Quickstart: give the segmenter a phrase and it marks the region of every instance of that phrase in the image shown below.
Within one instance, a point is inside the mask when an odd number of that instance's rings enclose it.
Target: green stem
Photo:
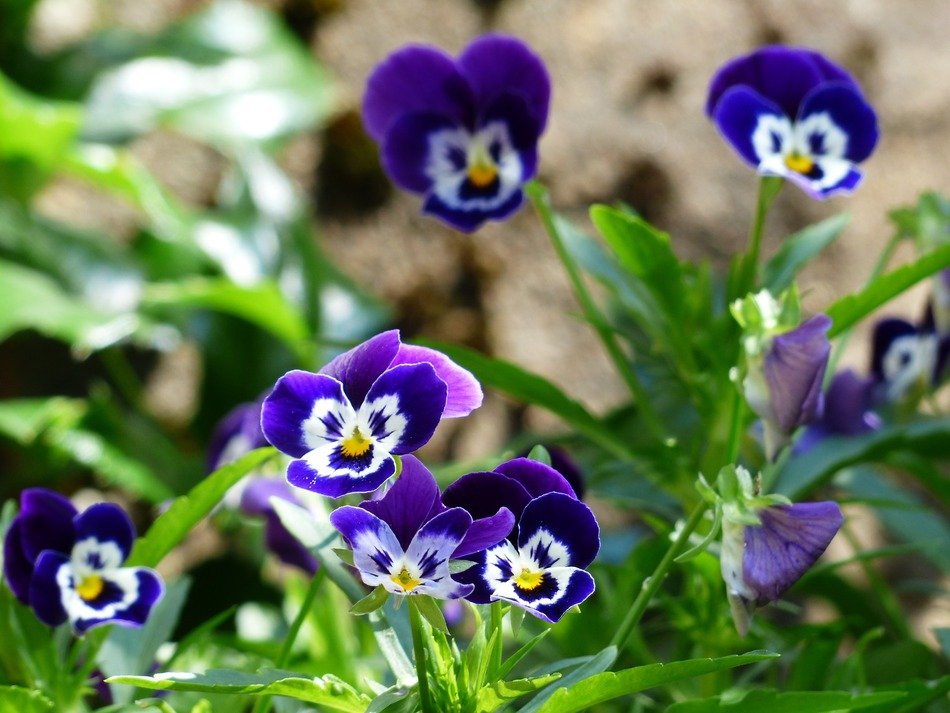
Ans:
[[[653,597],[659,589],[675,559],[684,550],[689,538],[699,524],[709,506],[706,502],[702,501],[694,509],[675,540],[655,569],[652,575],[644,581],[642,588],[610,643],[619,649],[623,649],[628,642],[634,630]]]
[[[638,410],[651,433],[661,442],[665,441],[666,432],[647,392],[632,368],[629,360],[621,348],[612,329],[608,325],[598,309],[586,286],[580,273],[571,256],[557,227],[550,204],[548,194],[541,184],[532,181],[526,188],[526,192],[540,218],[572,285],[576,297],[587,320],[596,332],[615,368],[634,397]]]
[[[421,707],[422,713],[436,713],[431,701],[427,676],[424,635],[422,623],[422,618],[412,597],[407,597],[408,599],[413,647]]]
[[[325,568],[320,568],[314,576],[307,591],[303,602],[299,611],[291,624],[275,663],[276,669],[283,669],[289,659],[298,635],[312,607],[321,585],[326,576]],[[256,701],[252,713],[265,713],[270,709],[271,701],[271,696],[261,696]]]
[[[858,562],[877,597],[882,611],[887,619],[892,631],[902,638],[911,638],[911,633],[899,604],[891,590],[870,561],[859,557]],[[840,530],[855,553],[861,552],[863,548],[854,533],[847,519]]]
[[[740,267],[736,291],[732,298],[740,298],[750,292],[755,290],[759,258],[766,217],[771,206],[784,184],[784,179],[772,176],[765,176],[760,179],[755,213],[749,235],[747,252],[742,259]]]

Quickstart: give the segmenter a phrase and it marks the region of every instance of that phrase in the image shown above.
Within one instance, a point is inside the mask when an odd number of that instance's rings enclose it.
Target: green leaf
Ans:
[[[431,597],[423,595],[414,596],[412,600],[419,612],[433,628],[444,633],[448,634],[448,628],[443,613],[437,602]]]
[[[520,713],[537,713],[544,709],[549,700],[561,690],[568,691],[589,677],[602,673],[612,666],[617,656],[617,649],[613,646],[609,646],[593,656],[585,658],[584,663],[543,690],[522,709]]]
[[[828,335],[830,339],[849,329],[879,307],[927,277],[950,266],[950,242],[920,257],[914,262],[896,269],[881,276],[856,293],[844,297],[835,302],[825,313],[834,321]]]
[[[777,658],[778,654],[763,652],[750,652],[749,654],[671,662],[666,664],[654,664],[636,667],[617,672],[606,672],[591,676],[572,684],[569,688],[559,688],[539,710],[540,713],[572,713],[576,711],[584,711],[597,704],[664,684],[770,659]]]
[[[128,562],[128,566],[155,566],[176,546],[183,540],[197,523],[209,514],[233,485],[277,454],[276,450],[268,447],[255,450],[245,455],[232,464],[226,465],[209,475],[187,494],[177,498],[165,512],[159,516],[145,535],[136,542]]]
[[[354,555],[353,551],[347,548],[332,548],[332,552],[346,565],[353,567],[355,566],[354,559]]]
[[[531,651],[553,630],[551,629],[545,629],[526,643],[506,660],[499,671],[499,677],[503,678],[507,676],[524,658]],[[523,612],[520,608],[516,609]],[[512,613],[516,610],[513,608]]]
[[[547,675],[509,681],[498,681],[480,689],[476,695],[476,713],[491,713],[497,710],[507,702],[536,691],[559,679],[561,674],[556,673]]]
[[[472,568],[476,563],[473,561],[461,559],[459,560],[451,560],[449,563],[449,569],[451,574],[458,574]]]
[[[368,614],[376,611],[385,604],[389,596],[388,592],[381,584],[373,589],[371,593],[354,604],[349,610],[351,614],[359,616]]]
[[[14,686],[0,686],[0,713],[47,713],[54,710],[53,703],[40,692]]]
[[[422,340],[423,345],[439,350],[461,366],[472,372],[484,385],[503,392],[520,401],[547,409],[593,441],[622,458],[627,458],[630,454],[628,445],[588,411],[583,405],[567,396],[560,388],[542,377],[524,370],[513,363],[489,357],[464,347]]]
[[[846,214],[839,214],[813,225],[809,226],[785,239],[778,251],[763,267],[763,287],[774,294],[778,294],[791,286],[799,271],[821,252],[838,238],[850,222],[850,216]]]
[[[734,696],[726,694],[720,697],[675,704],[667,709],[667,713],[703,713],[721,711],[732,713],[761,713],[766,710],[770,713],[833,713],[862,709],[887,703],[891,705],[904,697],[904,693],[890,692],[852,695],[845,692],[791,692],[783,693],[772,690],[758,690],[749,692],[736,701]]]
[[[107,683],[129,685],[152,690],[188,691],[213,694],[286,696],[297,700],[320,705],[332,710],[348,713],[363,713],[370,702],[369,697],[356,691],[352,686],[331,675],[310,678],[291,672],[269,669],[265,669],[253,674],[240,671],[218,669],[202,674],[183,672],[162,673],[152,676],[117,676],[107,679]]]
[[[552,465],[550,453],[543,445],[539,444],[533,447],[528,454],[528,458],[548,466]]]

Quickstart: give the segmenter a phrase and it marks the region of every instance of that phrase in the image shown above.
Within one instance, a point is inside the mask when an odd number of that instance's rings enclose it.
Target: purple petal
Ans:
[[[468,511],[476,520],[495,516],[500,509],[504,508],[510,511],[516,519],[520,517],[525,508],[531,500],[531,496],[522,484],[500,473],[494,472],[475,472],[463,476],[445,489],[441,500],[448,507],[461,507]]]
[[[402,461],[402,471],[391,488],[381,499],[364,501],[360,507],[374,514],[389,525],[403,549],[407,549],[414,536],[419,532],[423,525],[438,514],[443,508],[439,498],[439,488],[433,475],[418,459],[410,455],[405,455]]]
[[[871,371],[877,381],[881,382],[886,380],[883,367],[884,358],[892,345],[899,338],[909,336],[917,336],[918,330],[914,325],[904,319],[891,318],[878,321],[874,328],[872,339]]]
[[[567,585],[555,601],[548,603],[539,603],[535,602],[530,604],[516,602],[530,613],[550,623],[557,623],[567,610],[576,605],[580,604],[593,594],[595,587],[594,579],[589,573],[581,569],[577,569],[571,572]]]
[[[79,636],[96,626],[111,623],[131,627],[140,627],[145,623],[154,606],[164,594],[164,586],[158,574],[149,568],[125,568],[103,575],[106,593],[110,593],[110,600],[123,596],[134,589],[135,597],[128,605],[121,605],[112,613],[105,610],[98,616],[77,617],[72,622],[74,630]],[[100,608],[111,602],[106,600],[101,602],[97,601],[88,603],[92,609]]]
[[[453,128],[454,124],[442,116],[428,113],[409,113],[402,115],[395,121],[382,142],[381,153],[382,166],[394,183],[408,191],[421,194],[427,193],[433,185],[433,180],[427,172],[431,148],[430,136],[435,132]]]
[[[212,435],[207,454],[206,471],[210,473],[250,451],[268,445],[261,429],[261,402],[252,402],[239,405],[226,414],[217,425]]]
[[[449,559],[462,540],[472,521],[471,516],[461,508],[453,508],[442,513],[431,520],[415,535],[406,553],[406,560],[418,567],[422,583],[412,593],[425,594],[441,599],[457,599],[465,596],[473,590],[473,586],[456,582],[451,576],[449,568]]]
[[[319,373],[335,378],[342,383],[346,394],[354,408],[358,409],[374,382],[391,364],[400,346],[399,330],[390,330],[377,335],[348,351],[338,356],[321,369]]]
[[[315,574],[318,568],[317,561],[311,552],[295,537],[286,529],[276,514],[272,512],[267,517],[265,529],[265,543],[267,548],[286,564],[293,566],[311,575]]]
[[[390,570],[394,562],[405,554],[392,531],[386,523],[362,508],[350,506],[344,506],[332,512],[330,516],[331,523],[341,534],[354,553],[354,565],[359,571],[364,582],[373,586],[382,583],[379,579],[390,576]]]
[[[11,590],[19,601],[24,604],[28,604],[29,589],[34,567],[33,563],[24,555],[21,528],[21,523],[16,517],[5,535],[3,555],[4,575]]]
[[[441,418],[454,418],[466,416],[481,405],[483,398],[483,392],[477,379],[467,370],[459,366],[444,354],[436,350],[402,343],[391,365],[419,363],[428,363],[434,368],[438,377],[446,384],[447,389],[446,406]]]
[[[469,557],[474,554],[485,550],[506,539],[512,531],[515,525],[515,516],[506,508],[501,508],[495,515],[473,521],[464,538],[452,555],[452,559]]]
[[[376,66],[368,79],[363,104],[363,119],[367,132],[380,143],[395,121],[404,114],[411,112],[428,112],[443,115],[460,126],[471,123],[473,102],[472,91],[451,57],[440,50],[429,46],[410,45],[398,51]]]
[[[878,140],[878,132],[877,119],[874,111],[866,102],[855,86],[839,83],[829,83],[816,88],[805,98],[798,116],[799,122],[814,114],[827,113],[835,124],[847,134],[847,144],[844,157],[855,163],[865,160],[872,152]]]
[[[857,435],[872,430],[868,423],[868,412],[872,407],[873,380],[859,377],[853,370],[847,369],[836,374],[826,392],[823,417],[822,421],[832,433],[844,435]]]
[[[128,516],[119,506],[112,503],[100,503],[90,507],[77,517],[75,521],[77,543],[91,537],[100,543],[111,542],[117,545],[122,555],[123,563],[129,554],[135,537],[134,527]]]
[[[450,206],[435,193],[431,193],[426,199],[423,205],[423,212],[435,216],[461,232],[470,233],[475,231],[487,220],[504,220],[518,210],[522,205],[524,196],[522,189],[517,189],[509,198],[490,208],[475,207],[465,208],[458,208]]]
[[[339,446],[334,443],[307,453],[305,458],[292,461],[287,470],[287,481],[292,485],[327,497],[338,498],[348,494],[373,492],[395,474],[396,468],[394,460],[387,452],[374,448],[367,453],[368,458],[356,461],[344,458],[339,452]]]
[[[23,491],[20,496],[21,508],[17,519],[20,523],[20,535],[23,553],[29,562],[35,562],[44,550],[51,550],[66,554],[70,552],[75,541],[75,530],[73,520],[78,512],[68,499],[59,494],[44,488],[30,488]]]
[[[706,114],[712,117],[723,96],[732,88],[738,86],[748,87],[779,107],[786,116],[796,117],[799,107],[806,95],[819,84],[826,81],[853,81],[845,71],[814,51],[776,46],[761,48],[751,53],[732,60],[719,69],[711,82],[706,105]]]
[[[772,419],[782,433],[789,434],[799,426],[811,422],[818,414],[821,401],[821,387],[830,352],[830,344],[826,334],[832,322],[826,315],[816,315],[795,329],[775,337],[764,361],[764,372],[768,386]]]
[[[270,500],[274,497],[297,504],[298,500],[291,489],[285,481],[272,478],[258,477],[250,480],[241,495],[240,508],[245,514],[252,516],[269,516],[275,512]]]
[[[286,374],[278,380],[273,390],[263,402],[261,422],[263,432],[269,443],[287,455],[300,458],[318,445],[310,439],[304,429],[305,422],[310,419],[316,402],[321,401],[334,402],[344,409],[350,408],[341,383],[330,376],[298,370],[294,370]],[[332,413],[328,413],[324,420],[325,431],[332,436],[340,427]]]
[[[840,179],[835,182],[825,185],[820,185],[823,177],[813,178],[791,171],[784,177],[789,180],[818,200],[824,200],[835,195],[849,195],[856,189],[863,179],[863,175],[860,170],[849,164],[847,171],[842,174]],[[820,171],[822,164],[840,161],[836,159],[816,157],[815,161]]]
[[[69,557],[58,552],[47,550],[38,557],[29,589],[29,605],[40,620],[48,626],[55,627],[66,621],[67,615],[62,603],[62,594],[57,581],[57,574],[62,567],[69,565]]]
[[[359,420],[367,419],[372,433],[381,447],[394,454],[402,455],[419,449],[429,441],[440,420],[446,404],[447,387],[430,363],[397,365],[383,373],[373,385],[360,409]]]
[[[496,466],[495,471],[515,480],[521,484],[533,498],[553,492],[562,493],[572,498],[577,499],[576,493],[566,478],[552,467],[540,462],[524,457],[519,457]]]
[[[818,502],[769,507],[760,511],[761,525],[745,527],[745,548],[743,558],[743,580],[757,596],[756,604],[761,605],[779,598],[824,552],[843,522],[840,509],[835,502]]]
[[[458,66],[474,90],[476,105],[483,108],[490,106],[504,93],[516,94],[524,100],[527,109],[538,125],[537,136],[543,131],[548,113],[550,97],[550,80],[543,61],[525,44],[516,38],[502,35],[492,34],[482,36],[471,43],[458,58]]]
[[[568,559],[566,566],[586,568],[595,558],[600,548],[600,529],[592,511],[584,503],[561,493],[551,493],[532,500],[525,509],[519,521],[518,530],[518,548],[525,548],[540,530],[544,530],[567,550]],[[544,566],[542,558],[535,558]]]
[[[771,116],[783,119],[782,111],[777,105],[765,98],[754,90],[743,86],[737,86],[727,91],[716,106],[713,118],[718,130],[746,162],[754,166],[759,166],[760,158],[753,145],[753,135],[762,117]]]

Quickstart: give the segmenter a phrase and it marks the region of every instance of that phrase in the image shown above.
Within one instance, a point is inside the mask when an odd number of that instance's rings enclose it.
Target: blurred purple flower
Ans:
[[[706,105],[706,112],[726,140],[746,162],[757,168],[760,174],[786,177],[816,198],[822,199],[837,193],[851,193],[863,177],[856,165],[869,157],[878,141],[877,119],[853,77],[821,54],[808,49],[768,46],[732,60],[722,67],[712,79]]]
[[[872,410],[874,383],[872,379],[859,377],[852,369],[846,369],[836,374],[824,394],[823,411],[820,418],[810,424],[795,445],[795,453],[804,453],[827,438],[838,436],[854,436],[877,430],[882,425],[879,416]]]
[[[475,230],[487,220],[502,220],[517,210],[523,201],[522,185],[537,173],[537,143],[545,128],[550,97],[550,81],[542,60],[520,40],[503,35],[485,35],[472,42],[456,60],[433,46],[411,45],[397,51],[377,66],[369,77],[363,104],[363,120],[369,135],[381,145],[382,163],[389,176],[401,188],[424,196],[423,211],[467,233]]]

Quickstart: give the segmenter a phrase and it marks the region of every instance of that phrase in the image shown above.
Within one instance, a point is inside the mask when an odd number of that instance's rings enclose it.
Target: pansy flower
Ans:
[[[442,503],[438,486],[433,476],[417,458],[405,456],[401,474],[392,487],[381,499],[364,501],[359,507],[345,506],[331,513],[330,520],[353,551],[353,562],[363,582],[370,586],[382,586],[392,594],[407,595],[425,594],[439,599],[457,599],[470,594],[474,587],[452,578],[449,566],[450,560],[472,555],[503,540],[514,526],[514,516],[503,507],[473,523],[473,517],[461,507],[447,508]]]
[[[874,381],[869,378],[862,378],[849,368],[835,374],[824,394],[823,410],[820,417],[809,425],[794,446],[795,453],[804,453],[825,439],[832,437],[849,437],[871,432],[881,427],[881,419],[873,410],[873,401]]]
[[[444,504],[462,506],[477,518],[502,506],[512,511],[518,519],[518,526],[506,540],[474,557],[476,565],[456,576],[459,580],[473,585],[474,589],[466,598],[478,604],[498,600],[509,602],[548,622],[557,622],[569,608],[586,600],[594,591],[594,579],[585,569],[596,557],[600,546],[599,527],[590,509],[578,500],[568,481],[550,466],[525,458],[518,458],[499,465],[495,471],[472,473],[464,476],[447,488],[443,497]]]
[[[132,626],[141,626],[164,591],[161,579],[153,570],[141,567],[121,567],[129,554],[135,536],[131,521],[118,505],[107,503],[96,504],[79,514],[66,498],[44,488],[33,488],[22,491],[20,511],[8,530],[4,544],[4,575],[13,593],[22,602],[30,606],[41,621],[50,626],[57,626],[69,620],[77,636],[100,624],[115,623]]]
[[[483,392],[473,376],[436,350],[402,344],[397,330],[382,333],[334,359],[318,373],[294,370],[281,377],[263,404],[262,427],[268,442],[293,458],[286,475],[290,484],[332,498],[356,492],[372,492],[397,472],[394,456],[411,453],[427,443],[441,419],[465,416],[480,405]]]
[[[415,44],[402,48],[378,65],[369,77],[363,105],[363,120],[368,134],[381,145],[382,165],[393,181],[404,189],[424,196],[423,210],[464,232],[472,232],[487,220],[503,220],[519,208],[523,200],[522,187],[537,171],[537,144],[546,124],[550,95],[550,80],[542,61],[522,42],[509,36],[487,35],[474,40],[456,60],[437,48]]]
[[[915,392],[920,393],[939,384],[950,357],[950,335],[942,337],[926,326],[920,327],[902,319],[890,318],[879,321],[875,326],[872,337],[871,371],[876,383],[876,395],[880,400],[890,403],[900,402]]]
[[[851,75],[819,53],[806,49],[769,46],[730,61],[717,72],[711,83],[705,111],[723,136],[745,161],[757,168],[761,174],[786,177],[817,198],[853,191],[863,177],[857,165],[871,155],[878,138],[877,118]]]

